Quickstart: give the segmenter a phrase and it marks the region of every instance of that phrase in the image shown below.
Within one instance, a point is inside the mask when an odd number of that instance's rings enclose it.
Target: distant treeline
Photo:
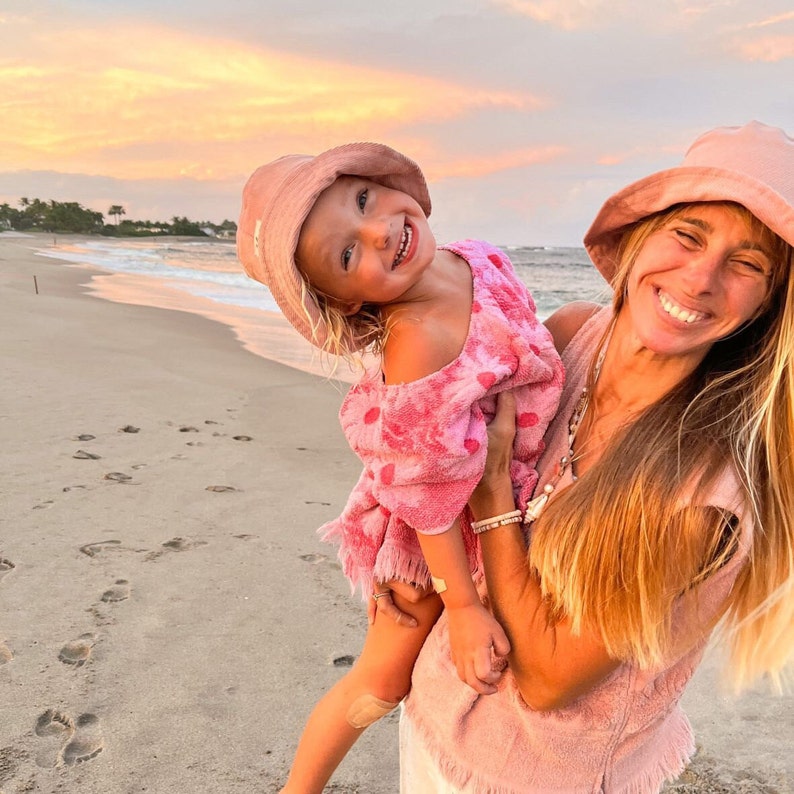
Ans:
[[[44,201],[23,197],[19,202],[19,209],[6,203],[0,204],[0,230],[9,229],[20,231],[42,231],[56,233],[68,233],[99,234],[107,236],[141,236],[164,235],[208,236],[233,237],[237,229],[234,221],[224,220],[222,224],[216,224],[206,221],[194,222],[185,217],[174,216],[170,222],[155,221],[119,220],[126,212],[122,205],[112,205],[106,214],[115,217],[115,223],[106,225],[104,213],[87,209],[75,202]]]

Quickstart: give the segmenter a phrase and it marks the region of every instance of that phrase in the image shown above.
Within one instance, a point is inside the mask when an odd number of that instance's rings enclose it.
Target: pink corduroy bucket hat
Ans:
[[[351,143],[331,149],[317,156],[287,155],[260,167],[251,176],[244,187],[242,207],[237,234],[237,254],[246,272],[250,277],[267,285],[286,318],[302,335],[319,348],[326,339],[325,322],[312,296],[303,289],[303,282],[294,257],[302,225],[320,194],[342,175],[358,176],[403,192],[415,199],[426,215],[430,215],[431,203],[427,186],[420,168],[414,161],[385,145],[376,143]],[[350,337],[342,342],[352,353],[365,343],[351,331]]]
[[[633,183],[612,196],[604,204],[584,238],[584,244],[593,262],[604,277],[611,283],[617,269],[618,247],[626,226],[679,203],[729,201],[741,204],[780,237],[794,247],[794,140],[781,129],[753,121],[744,126],[716,128],[699,137],[690,148],[680,166],[659,172]]]

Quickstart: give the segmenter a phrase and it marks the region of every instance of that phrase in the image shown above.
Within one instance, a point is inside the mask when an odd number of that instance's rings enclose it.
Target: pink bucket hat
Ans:
[[[424,176],[414,161],[385,145],[374,143],[352,143],[331,149],[317,156],[287,155],[260,167],[251,176],[244,187],[242,208],[237,230],[237,255],[250,277],[267,285],[288,321],[310,342],[321,348],[326,338],[325,323],[312,296],[302,289],[303,281],[293,259],[302,225],[320,194],[341,175],[360,176],[390,188],[404,192],[416,200],[426,215],[430,215],[431,203]],[[357,339],[352,331],[344,346],[353,351],[361,347],[365,340]]]
[[[718,201],[732,201],[742,205],[785,241],[794,246],[794,141],[783,130],[753,121],[742,127],[723,127],[712,130],[699,137],[690,148],[680,166],[656,173],[629,185],[606,201],[584,238],[584,244],[592,260],[603,276],[611,283],[617,268],[617,249],[626,226],[679,203]]]

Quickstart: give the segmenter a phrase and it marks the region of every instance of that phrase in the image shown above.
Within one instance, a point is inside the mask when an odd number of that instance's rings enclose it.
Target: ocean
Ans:
[[[89,285],[91,292],[105,299],[192,312],[219,321],[231,327],[243,345],[254,354],[318,374],[328,374],[328,365],[287,324],[267,288],[246,276],[237,260],[233,241],[161,237],[116,239],[64,238],[38,253],[97,271]],[[579,299],[606,302],[610,292],[589,260],[583,247],[528,247],[514,246],[503,248],[510,257],[520,278],[532,292],[540,319],[544,319],[564,303]],[[356,379],[342,367],[333,375],[338,379],[350,381]]]

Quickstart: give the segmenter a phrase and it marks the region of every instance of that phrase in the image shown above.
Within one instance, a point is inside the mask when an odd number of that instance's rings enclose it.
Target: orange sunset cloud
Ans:
[[[185,175],[219,178],[249,169],[251,163],[302,147],[304,151],[321,148],[328,139],[356,139],[364,128],[369,137],[384,136],[419,119],[425,123],[453,118],[486,106],[521,110],[543,108],[548,101],[528,93],[488,90],[424,76],[313,59],[164,29],[141,26],[37,34],[24,60],[0,56],[0,93],[5,122],[0,129],[0,169],[48,169],[112,175],[123,178],[157,178]]]
[[[499,172],[551,161],[560,157],[568,151],[565,146],[550,146],[503,151],[490,155],[475,157],[470,157],[465,160],[453,161],[446,161],[440,159],[433,163],[432,156],[424,169],[425,173],[431,181],[439,180],[444,178],[467,177],[480,177]]]
[[[759,38],[749,42],[736,42],[732,48],[743,61],[758,61],[772,63],[786,59],[794,58],[794,35],[779,35]]]

